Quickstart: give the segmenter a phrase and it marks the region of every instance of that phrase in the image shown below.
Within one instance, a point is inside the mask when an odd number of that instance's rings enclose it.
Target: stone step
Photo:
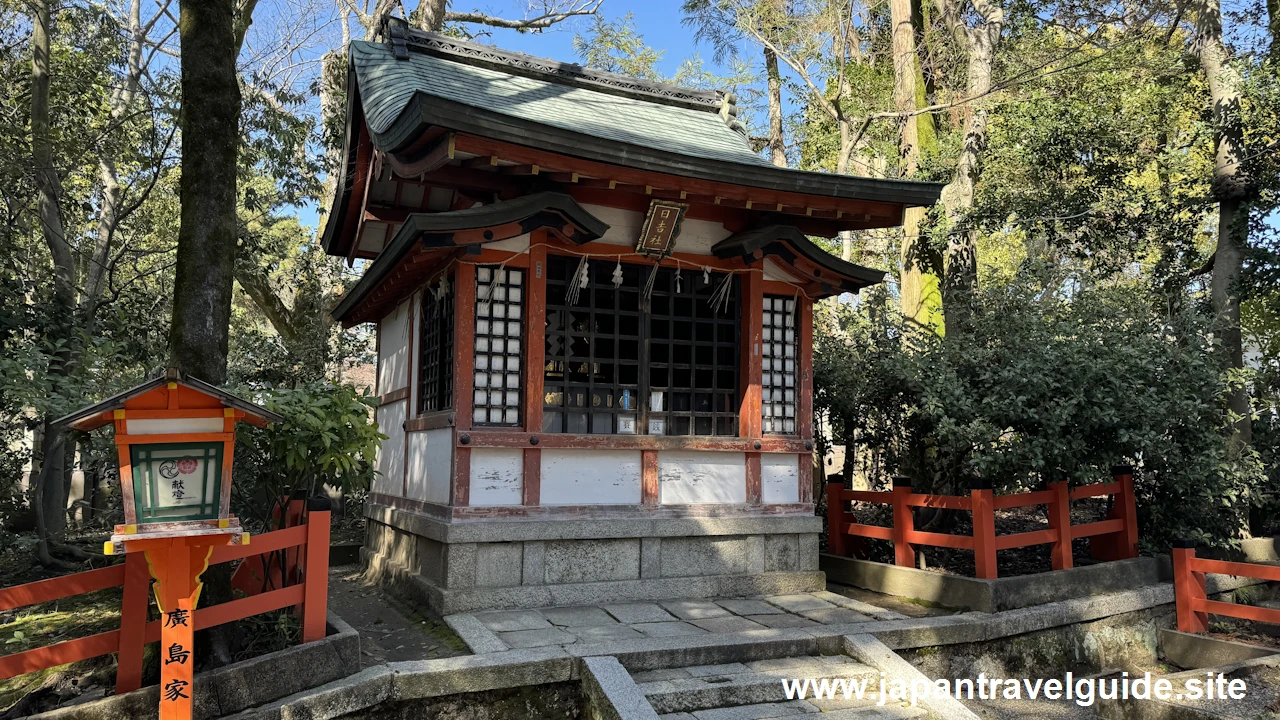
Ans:
[[[872,706],[823,711],[802,701],[746,705],[659,715],[660,720],[763,720],[786,719],[802,720],[808,717],[824,720],[905,720],[924,717],[928,714],[921,708],[881,707]]]
[[[869,690],[878,686],[879,672],[846,656],[806,656],[720,665],[700,666],[638,672],[632,676],[657,713],[693,712],[772,703],[782,703],[787,700],[782,684],[782,679],[866,678]],[[843,703],[842,707],[873,704],[869,701]],[[820,709],[810,703],[808,712],[816,712]]]

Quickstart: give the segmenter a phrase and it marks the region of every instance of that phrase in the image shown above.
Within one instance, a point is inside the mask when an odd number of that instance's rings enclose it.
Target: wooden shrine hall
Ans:
[[[898,226],[906,207],[934,204],[942,186],[776,168],[752,151],[731,96],[648,82],[390,25],[383,42],[351,42],[344,169],[322,234],[329,254],[367,262],[364,276],[333,313],[346,326],[377,323],[377,421],[385,435],[367,508],[366,566],[440,612],[658,598],[733,596],[821,590],[817,548],[822,526],[813,505],[812,303],[882,281],[884,273],[836,259],[809,240],[849,230]]]

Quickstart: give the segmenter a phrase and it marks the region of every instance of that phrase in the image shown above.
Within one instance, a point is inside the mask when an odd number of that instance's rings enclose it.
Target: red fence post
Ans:
[[[322,496],[307,500],[307,542],[305,548],[304,592],[302,642],[306,643],[321,639],[326,636],[327,589],[330,543],[330,504],[328,498]]]
[[[915,551],[907,539],[914,530],[914,525],[912,509],[907,503],[912,492],[911,479],[903,476],[894,476],[892,493],[893,523],[892,533],[895,552],[895,565],[909,567],[915,567]]]
[[[141,688],[145,642],[145,629],[149,604],[151,576],[144,552],[126,554],[117,666],[116,695]]]
[[[844,485],[842,479],[838,481],[828,481],[827,486],[828,549],[830,554],[842,557],[848,557],[844,527],[846,523],[843,496]]]
[[[1179,631],[1189,633],[1203,633],[1208,631],[1207,612],[1193,610],[1193,601],[1207,599],[1204,573],[1193,571],[1191,566],[1196,557],[1194,541],[1179,540],[1174,543],[1172,553],[1174,576],[1177,625]]]
[[[1138,529],[1132,465],[1113,466],[1112,471],[1114,480],[1121,484],[1122,490],[1115,498],[1115,516],[1121,518],[1124,523],[1124,529],[1117,541],[1118,559],[1138,557]]]
[[[1069,569],[1073,567],[1072,537],[1071,522],[1069,484],[1066,480],[1048,483],[1048,489],[1054,493],[1054,498],[1048,507],[1050,528],[1058,531],[1058,537],[1051,549],[1052,569],[1056,570]]]
[[[971,482],[970,498],[971,502],[974,547],[976,577],[983,579],[995,579],[998,575],[995,541],[994,498],[990,481],[986,479],[976,479]]]

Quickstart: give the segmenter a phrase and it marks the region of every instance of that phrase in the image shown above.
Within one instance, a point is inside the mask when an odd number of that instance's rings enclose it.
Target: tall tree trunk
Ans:
[[[182,0],[180,21],[182,110],[181,115],[182,144],[180,190],[181,217],[176,262],[170,352],[172,364],[187,373],[216,385],[225,382],[237,232],[237,190],[236,177],[241,99],[235,68],[237,50],[235,0]]]
[[[771,162],[778,167],[787,167],[787,162],[783,132],[783,125],[781,95],[781,79],[777,55],[770,47],[764,47],[764,59],[767,79],[768,111],[769,128],[768,141]]]
[[[48,372],[55,383],[71,374],[74,361],[76,300],[76,270],[73,250],[66,237],[60,209],[61,181],[55,165],[50,127],[51,40],[52,15],[49,0],[33,0],[31,122],[31,148],[37,194],[37,209],[42,235],[49,250],[54,268],[53,304],[47,336],[54,349]],[[40,468],[36,492],[38,521],[42,528],[37,551],[41,561],[47,563],[49,559],[48,541],[61,541],[65,532],[66,502],[64,479],[67,472],[63,433],[46,419],[43,426]]]
[[[1194,6],[1196,13],[1195,48],[1209,87],[1215,131],[1216,148],[1212,190],[1219,204],[1218,231],[1211,283],[1211,302],[1229,367],[1236,370],[1244,367],[1240,314],[1240,295],[1238,283],[1247,241],[1247,212],[1242,204],[1252,193],[1252,180],[1241,166],[1243,154],[1243,132],[1241,122],[1242,78],[1232,65],[1224,42],[1221,12],[1218,0],[1201,0]],[[1238,417],[1231,440],[1234,447],[1247,446],[1252,442],[1250,398],[1247,387],[1241,386],[1232,391],[1229,401],[1230,411]]]
[[[940,304],[937,277],[928,272],[927,249],[920,239],[920,226],[926,211],[922,206],[904,210],[901,249],[900,301],[902,314],[918,327],[941,331]],[[913,16],[917,11],[912,0],[890,0],[894,74],[894,101],[897,112],[911,112],[917,109],[922,83],[915,36],[916,20]],[[920,116],[910,115],[900,121],[899,148],[901,176],[908,179],[917,172],[921,155]]]
[[[987,144],[987,116],[985,96],[990,91],[995,50],[1002,32],[1003,13],[1000,7],[986,0],[973,0],[973,7],[982,20],[977,27],[971,29],[964,23],[962,7],[957,0],[945,0],[943,4],[944,18],[958,41],[968,52],[967,93],[972,100],[968,106],[969,116],[953,181],[944,188],[940,198],[952,227],[948,235],[943,293],[947,334],[959,335],[968,327],[972,304],[972,297],[977,288],[976,232],[963,228],[964,214],[973,206],[975,186],[980,173],[981,159]]]

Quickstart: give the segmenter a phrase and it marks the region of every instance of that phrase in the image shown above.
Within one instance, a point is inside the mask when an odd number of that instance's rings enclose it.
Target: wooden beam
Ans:
[[[455,133],[449,132],[440,136],[433,142],[421,150],[406,153],[388,154],[386,158],[388,164],[396,174],[406,178],[433,171],[445,165],[455,158]]]
[[[499,158],[494,154],[489,156],[479,156],[463,160],[460,165],[465,168],[486,168],[497,167]]]
[[[498,166],[499,172],[504,175],[523,176],[537,176],[539,173],[539,166],[535,164],[525,164],[522,165]]]
[[[475,268],[468,264],[458,264],[454,279],[454,381],[455,439],[472,428],[474,354]],[[470,488],[470,448],[456,445],[451,497],[453,506],[465,506],[469,504]]]
[[[543,175],[552,181],[557,182],[571,184],[575,184],[579,182],[579,177],[578,173],[570,172],[550,172]]]

